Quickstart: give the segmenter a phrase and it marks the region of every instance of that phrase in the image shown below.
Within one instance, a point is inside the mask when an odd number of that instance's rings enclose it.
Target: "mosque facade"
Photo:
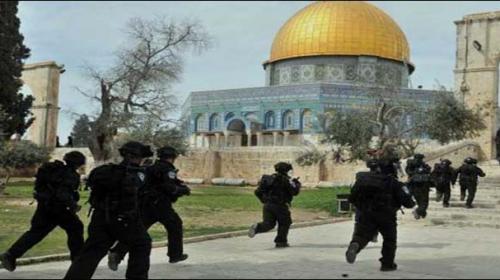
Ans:
[[[402,99],[411,101],[422,106],[428,106],[436,94],[434,90],[413,89],[409,88],[409,79],[415,68],[410,61],[410,48],[404,33],[393,19],[380,9],[370,3],[349,1],[344,2],[330,1],[317,1],[299,11],[286,22],[277,33],[271,47],[270,58],[263,63],[265,75],[265,85],[260,87],[191,92],[183,107],[183,117],[186,121],[192,148],[218,148],[252,146],[299,146],[306,141],[315,142],[322,136],[318,116],[329,110],[352,110],[362,108],[375,101],[370,92],[383,88],[395,89]]]

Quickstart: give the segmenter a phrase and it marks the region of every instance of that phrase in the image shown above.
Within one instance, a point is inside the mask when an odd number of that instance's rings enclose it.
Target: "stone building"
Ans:
[[[433,99],[434,91],[409,88],[409,77],[416,68],[410,61],[410,47],[403,32],[390,16],[372,4],[361,2],[351,2],[319,1],[311,4],[299,11],[286,22],[277,33],[272,44],[269,59],[263,63],[266,84],[262,87],[192,92],[183,106],[183,117],[186,121],[192,147],[199,148],[220,148],[250,146],[299,146],[305,141],[316,142],[320,134],[318,115],[330,109],[345,110],[359,109],[374,101],[370,92],[379,89],[395,89],[401,98],[426,106]]]
[[[500,126],[499,98],[500,76],[499,68],[500,56],[500,11],[467,15],[455,22],[457,29],[457,40],[456,63],[454,72],[455,76],[455,85],[456,97],[464,102],[470,107],[474,107],[478,106],[484,112],[484,118],[487,128],[480,136],[473,140],[481,146],[481,159],[488,159],[498,158],[497,153],[499,152],[495,144],[495,138],[497,137]]]
[[[48,61],[31,64],[26,64],[23,70],[21,79],[26,87],[28,87],[35,99],[31,111],[35,120],[26,133],[26,139],[31,141],[40,146],[51,148],[55,148],[56,144],[59,110],[59,84],[60,74],[64,72],[63,66],[58,65],[53,61]]]

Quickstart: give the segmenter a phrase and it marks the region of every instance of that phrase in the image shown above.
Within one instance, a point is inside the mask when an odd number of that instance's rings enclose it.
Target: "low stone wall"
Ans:
[[[358,171],[364,169],[364,163],[358,164],[336,164],[331,158],[319,164],[307,167],[302,167],[295,163],[295,159],[301,154],[302,150],[300,147],[244,147],[242,148],[233,148],[218,150],[197,149],[192,151],[186,156],[179,158],[175,165],[180,169],[179,176],[182,178],[201,178],[208,182],[215,178],[236,178],[245,180],[249,185],[256,185],[263,174],[272,174],[274,171],[274,165],[280,161],[291,162],[294,166],[293,177],[300,177],[302,182],[307,186],[315,186],[322,181],[333,181],[339,184],[347,184],[352,181],[353,174]]]
[[[301,167],[294,161],[301,153],[302,149],[298,147],[245,147],[241,148],[229,148],[218,150],[197,149],[193,150],[186,156],[179,158],[176,164],[180,171],[178,175],[182,178],[199,178],[209,183],[215,178],[226,178],[241,179],[251,185],[256,185],[262,174],[270,174],[274,172],[274,164],[280,161],[291,162],[294,166],[293,177],[300,177],[305,186],[314,187],[319,185],[332,186],[351,185],[354,181],[356,173],[366,170],[365,163],[360,161],[356,162],[335,163],[333,159],[329,158],[318,164],[307,167]],[[418,150],[426,155],[426,161],[432,166],[442,158],[447,158],[453,162],[453,166],[458,167],[466,157],[478,158],[480,150],[477,143],[470,141],[463,141],[444,146],[428,145]],[[403,160],[403,169],[406,165],[406,160]]]
[[[199,183],[209,183],[216,178],[241,180],[250,185],[256,185],[263,174],[272,174],[276,163],[280,161],[291,162],[294,166],[293,177],[300,177],[305,187],[314,187],[319,185],[332,186],[350,185],[354,182],[355,174],[366,169],[364,162],[342,163],[336,163],[331,157],[316,165],[305,167],[298,166],[295,160],[303,151],[301,147],[253,147],[227,148],[218,150],[198,149],[191,150],[187,156],[181,156],[175,164],[180,169],[179,176],[188,181],[193,180]],[[418,150],[426,155],[426,161],[432,166],[442,158],[446,158],[452,161],[454,167],[458,167],[466,157],[478,157],[480,152],[478,144],[472,141],[463,141],[445,146],[425,145]],[[88,148],[59,148],[54,150],[51,159],[62,159],[67,152],[77,150],[83,153],[87,158],[87,164],[84,169],[85,175],[94,167],[94,161]],[[37,168],[16,171],[15,177],[33,177]],[[404,169],[406,161],[403,161]]]
[[[437,146],[426,145],[416,151],[423,153],[426,157],[425,160],[431,167],[442,159],[448,159],[453,162],[453,167],[458,168],[463,162],[465,158],[470,157],[480,159],[480,154],[481,152],[479,144],[477,142],[466,140],[468,141],[462,141],[449,144],[445,146]]]

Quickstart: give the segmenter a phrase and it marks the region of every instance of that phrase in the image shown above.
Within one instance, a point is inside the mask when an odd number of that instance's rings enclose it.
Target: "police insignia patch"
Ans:
[[[171,170],[168,174],[169,178],[172,179],[176,179],[176,172],[172,171]]]
[[[141,181],[144,181],[145,179],[145,174],[141,172],[138,172],[138,176]]]

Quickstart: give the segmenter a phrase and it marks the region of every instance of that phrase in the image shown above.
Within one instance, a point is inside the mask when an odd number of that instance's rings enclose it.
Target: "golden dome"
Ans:
[[[325,55],[362,55],[375,56],[409,63],[409,46],[404,34],[395,21],[383,11],[371,4],[365,2],[351,1],[318,1],[307,6],[298,12],[282,26],[275,38],[272,47],[270,60],[265,63],[297,57]]]

